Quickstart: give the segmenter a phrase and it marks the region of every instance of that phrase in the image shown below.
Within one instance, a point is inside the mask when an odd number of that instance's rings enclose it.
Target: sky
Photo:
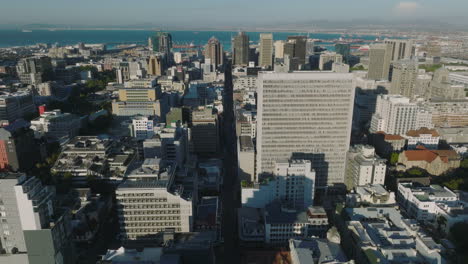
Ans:
[[[455,22],[468,24],[466,13],[468,9],[468,0],[316,0],[166,0],[21,0],[0,0],[0,25],[51,24],[94,26],[105,25],[127,25],[156,24],[164,27],[179,26],[191,26],[198,25],[203,26],[216,25],[223,26],[250,25],[254,26],[273,25],[279,25],[285,23],[300,23],[309,21],[320,20],[342,21],[359,19],[396,21],[403,20],[433,19],[442,22]]]

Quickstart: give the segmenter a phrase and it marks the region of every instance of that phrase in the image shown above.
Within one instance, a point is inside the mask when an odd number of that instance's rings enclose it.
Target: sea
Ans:
[[[64,45],[71,45],[80,42],[91,44],[104,43],[111,49],[117,45],[128,44],[146,44],[149,37],[155,34],[155,31],[145,30],[33,30],[30,32],[24,32],[20,30],[0,30],[0,48],[32,45],[42,43]],[[231,39],[238,33],[233,31],[169,31],[172,35],[174,44],[183,45],[193,44],[197,46],[206,44],[209,38],[214,37],[220,40],[225,50],[231,50]],[[361,39],[369,42],[375,39],[375,36],[363,35],[347,35],[319,33],[277,32],[272,32],[275,40],[285,40],[288,36],[295,35],[307,35],[313,39],[320,39],[324,42],[316,44],[329,48],[333,47],[332,41],[342,37],[345,39]],[[260,32],[247,32],[251,42],[258,43]]]

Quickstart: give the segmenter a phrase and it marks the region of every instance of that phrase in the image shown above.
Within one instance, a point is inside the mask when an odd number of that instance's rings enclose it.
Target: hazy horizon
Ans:
[[[330,21],[330,23],[338,23],[366,21],[380,23],[423,23],[432,22],[436,24],[457,25],[468,25],[468,18],[464,15],[468,7],[468,0],[422,0],[408,1],[386,0],[332,0],[325,2],[310,0],[271,1],[261,0],[250,1],[246,0],[229,1],[223,0],[202,0],[198,1],[180,0],[176,4],[161,1],[147,0],[126,1],[120,0],[103,0],[99,1],[85,0],[74,2],[59,0],[19,0],[4,2],[0,11],[0,26],[15,28],[30,24],[72,25],[83,27],[105,27],[114,26],[127,27],[136,26],[140,27],[181,28],[186,28],[261,27],[276,27],[312,23],[316,21]]]

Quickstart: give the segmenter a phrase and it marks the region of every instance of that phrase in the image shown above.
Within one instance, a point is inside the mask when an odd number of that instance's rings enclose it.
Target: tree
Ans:
[[[394,152],[392,154],[391,152],[390,160],[391,161],[389,161],[392,166],[396,165],[398,163],[399,155],[398,153]]]
[[[465,158],[465,159],[461,161],[460,166],[460,167],[464,169],[468,169],[468,158]]]
[[[442,232],[442,227],[445,227],[447,223],[447,219],[444,216],[440,215],[437,218],[437,222],[438,228],[437,228],[439,232]]]
[[[463,255],[467,255],[466,249],[468,249],[468,236],[465,234],[468,234],[468,223],[464,222],[460,222],[455,224],[450,228],[450,236],[452,240],[457,248]]]

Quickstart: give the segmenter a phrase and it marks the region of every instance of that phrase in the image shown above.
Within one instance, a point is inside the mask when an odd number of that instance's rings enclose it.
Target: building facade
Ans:
[[[321,187],[344,183],[345,159],[349,144],[351,129],[354,95],[353,76],[349,74],[310,72],[278,73],[265,72],[259,74],[257,129],[257,175],[263,174],[274,173],[275,162],[283,160],[296,159],[307,159],[312,161],[313,167],[317,174],[317,186]]]

